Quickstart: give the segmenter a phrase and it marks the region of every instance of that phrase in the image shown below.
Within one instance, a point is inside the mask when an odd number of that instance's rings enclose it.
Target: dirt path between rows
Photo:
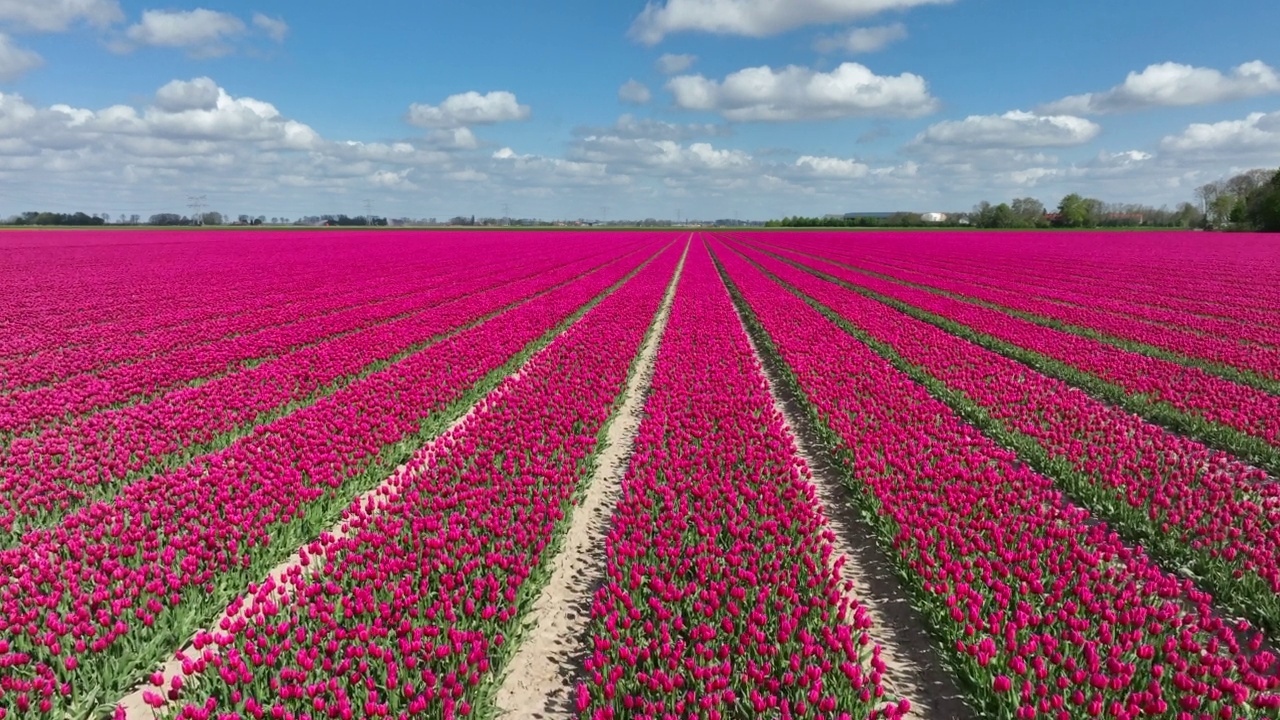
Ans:
[[[169,705],[153,708],[145,702],[144,693],[149,691],[164,696],[174,678],[182,676],[182,662],[176,659],[176,655],[159,668],[164,683],[158,687],[146,681],[118,703],[125,711],[125,720],[162,720],[175,709]],[[376,487],[358,496],[355,501],[371,510],[377,506],[377,497],[391,494],[408,467],[424,454],[427,460],[434,451],[439,440],[450,435],[473,416],[490,393],[486,393],[463,414],[423,446],[417,455],[398,467]],[[269,572],[268,576],[281,591],[288,587],[286,579],[291,572],[313,573],[321,566],[314,564],[303,566],[300,549]],[[524,361],[517,370],[497,383],[495,389],[523,376],[535,357],[551,346],[549,342]],[[192,659],[202,654],[194,650],[193,643],[198,631],[180,651]],[[340,521],[328,530],[329,534],[340,539],[347,535],[343,522]],[[219,628],[224,620],[234,620],[237,615],[224,612],[209,627]],[[242,609],[250,609],[247,602]],[[172,704],[179,705],[184,699]]]
[[[873,532],[859,517],[854,506],[843,498],[848,492],[839,479],[839,470],[816,439],[796,398],[784,391],[775,371],[765,361],[735,302],[735,310],[762,369],[775,403],[795,441],[797,453],[811,470],[813,485],[835,539],[833,561],[841,554],[846,558],[840,577],[852,584],[851,598],[865,608],[873,624],[869,632],[872,638],[881,648],[881,658],[886,666],[882,681],[889,696],[910,699],[911,709],[902,717],[923,720],[972,720],[975,716],[951,674],[944,664],[890,565],[876,546]]]
[[[592,598],[597,587],[603,582],[605,565],[604,540],[612,513],[621,495],[621,483],[628,466],[654,371],[658,347],[665,331],[675,293],[689,248],[687,244],[655,319],[654,328],[639,353],[639,360],[625,391],[625,400],[610,423],[605,444],[581,504],[574,509],[562,551],[551,562],[550,580],[526,616],[526,636],[512,658],[495,696],[499,719],[566,720],[577,716],[573,706],[573,695],[589,645],[586,631]]]

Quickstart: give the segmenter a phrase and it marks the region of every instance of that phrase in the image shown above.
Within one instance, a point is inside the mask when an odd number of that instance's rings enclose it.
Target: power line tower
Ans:
[[[203,225],[203,210],[206,206],[207,195],[199,196],[187,196],[188,206],[192,211],[192,220],[195,225]]]
[[[509,204],[504,203],[503,208],[503,220],[504,224],[509,226],[511,223]]]
[[[610,210],[609,206],[602,206],[601,210],[602,212],[601,214],[602,224],[607,224],[608,220],[609,210]]]
[[[373,222],[373,204],[371,199],[365,199],[364,202],[366,226],[372,226]]]

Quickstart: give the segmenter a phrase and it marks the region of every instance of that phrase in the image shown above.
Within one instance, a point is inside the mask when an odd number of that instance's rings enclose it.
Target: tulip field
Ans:
[[[1263,235],[1175,232],[759,231],[674,228],[600,231],[296,230],[13,230],[0,237],[0,720],[451,718],[705,719],[1022,718],[1280,719],[1280,243]]]

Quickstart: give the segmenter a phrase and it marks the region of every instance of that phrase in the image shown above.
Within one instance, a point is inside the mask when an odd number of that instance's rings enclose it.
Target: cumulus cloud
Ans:
[[[1118,152],[1111,152],[1104,150],[1091,159],[1080,164],[1075,170],[1088,176],[1100,178],[1127,175],[1150,166],[1155,157],[1152,153],[1139,150],[1130,150]]]
[[[122,52],[128,52],[138,47],[160,47],[185,49],[190,56],[200,58],[218,57],[233,52],[231,41],[244,34],[247,28],[243,21],[231,14],[198,8],[190,11],[147,10],[142,14],[141,21],[129,27],[125,32],[126,41],[113,44],[113,49]]]
[[[732,131],[728,125],[705,123],[679,124],[648,118],[638,118],[630,114],[622,114],[614,124],[607,127],[579,127],[574,129],[573,134],[578,137],[597,136],[611,136],[632,139],[683,140],[701,137],[720,137],[730,135]]]
[[[98,111],[55,105],[43,110],[35,108],[17,95],[5,95],[5,107],[0,110],[0,135],[23,142],[31,148],[88,150],[100,147],[122,147],[143,157],[171,152],[199,155],[220,143],[231,143],[260,150],[311,150],[321,144],[320,135],[307,125],[284,117],[272,104],[247,97],[234,97],[206,77],[188,81],[173,81],[157,91],[154,104],[141,110],[128,105],[116,105]]]
[[[673,75],[681,73],[693,66],[697,60],[697,56],[690,54],[674,54],[669,53],[661,55],[656,62],[656,67],[661,74],[668,75]]]
[[[501,123],[527,119],[531,113],[529,106],[520,104],[513,93],[506,91],[494,91],[482,95],[474,90],[465,93],[452,95],[439,105],[411,104],[407,118],[408,122],[415,126],[433,128],[452,128]]]
[[[316,211],[312,199],[326,195],[320,207],[332,207],[348,189],[412,195],[416,171],[440,177],[468,171],[457,145],[468,146],[469,131],[450,132],[447,141],[376,143],[326,140],[306,123],[284,116],[271,102],[233,95],[209,78],[174,81],[157,90],[151,103],[119,105],[94,110],[61,104],[40,107],[15,94],[0,94],[0,184],[8,196],[51,209],[75,209],[81,206],[155,212],[180,210],[183,193],[208,190],[212,203],[235,202],[216,209],[230,211],[246,205],[264,210]]]
[[[1195,123],[1188,126],[1183,132],[1163,138],[1159,146],[1162,152],[1184,156],[1196,156],[1216,158],[1249,156],[1254,157],[1265,156],[1272,159],[1280,152],[1280,111],[1268,113],[1254,112],[1242,119],[1210,123]]]
[[[1041,115],[1020,111],[1013,111],[1000,115],[971,116],[959,121],[946,121],[934,124],[922,132],[910,143],[908,147],[933,146],[945,146],[994,149],[1074,146],[1085,143],[1097,137],[1101,130],[1100,126],[1086,119],[1067,115]]]
[[[643,138],[624,138],[613,136],[592,136],[580,139],[570,151],[573,158],[634,170],[638,167],[659,168],[668,173],[712,169],[743,168],[751,164],[751,155],[741,150],[717,148],[706,142],[697,142],[687,145],[671,140],[658,140]]]
[[[906,26],[901,23],[894,23],[890,25],[852,28],[839,34],[819,37],[813,45],[816,51],[823,53],[845,52],[855,54],[871,53],[876,52],[894,43],[904,39],[908,36]]]
[[[884,178],[888,177],[909,178],[914,177],[918,174],[920,166],[915,161],[909,161],[901,165],[876,167],[855,159],[825,156],[802,155],[793,164],[794,174],[805,177],[836,180],[856,180],[871,177]]]
[[[756,37],[776,35],[805,25],[847,22],[889,11],[902,10],[924,5],[947,4],[952,0],[666,0],[666,2],[649,2],[633,23],[629,33],[632,38],[649,45],[657,44],[668,34],[689,31]]]
[[[470,128],[466,127],[457,127],[455,128],[443,128],[433,131],[428,137],[429,142],[436,147],[447,149],[462,150],[471,150],[479,147],[479,141]]]
[[[852,159],[805,155],[795,160],[795,166],[816,176],[846,178],[856,178],[865,177],[871,170],[870,166]]]
[[[919,117],[935,111],[939,102],[929,94],[924,78],[910,73],[893,76],[879,76],[863,65],[847,62],[827,73],[791,65],[778,70],[766,66],[744,69],[731,74],[721,82],[698,75],[674,77],[667,83],[678,107],[690,110],[715,111],[732,121],[784,121],[829,119],[847,117]]]
[[[1106,91],[1070,96],[1044,106],[1042,112],[1084,115],[1129,112],[1150,108],[1201,105],[1280,93],[1280,77],[1274,69],[1259,60],[1239,65],[1226,74],[1214,69],[1169,62],[1151,65],[1139,72],[1130,72],[1124,82]]]
[[[629,80],[620,87],[618,93],[619,100],[625,103],[634,104],[646,104],[651,100],[652,96],[650,89],[644,84],[633,79]]]
[[[61,32],[78,22],[84,22],[99,28],[104,28],[123,20],[124,16],[117,0],[0,0],[0,21],[14,25],[21,29],[43,32]]]
[[[211,78],[201,77],[188,81],[174,80],[159,89],[156,94],[155,108],[167,112],[181,112],[189,110],[215,110],[223,91]]]
[[[289,26],[283,19],[270,17],[260,12],[254,14],[252,18],[253,25],[264,32],[269,37],[276,42],[283,42],[289,31]]]
[[[492,153],[493,172],[502,172],[508,177],[529,183],[528,187],[537,189],[540,185],[594,187],[607,184],[626,184],[630,179],[624,175],[610,174],[603,163],[565,159],[518,153],[508,146]]]
[[[6,34],[0,32],[0,81],[8,82],[16,79],[32,69],[39,67],[44,63],[43,59],[38,53],[16,46]]]

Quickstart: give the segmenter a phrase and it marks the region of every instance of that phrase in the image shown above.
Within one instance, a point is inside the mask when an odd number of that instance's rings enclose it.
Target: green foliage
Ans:
[[[827,228],[866,228],[889,227],[917,227],[947,225],[953,226],[957,223],[953,220],[946,222],[925,222],[921,213],[900,212],[884,217],[852,217],[836,216],[814,217],[791,216],[778,220],[767,221],[764,227]]]
[[[1272,177],[1269,182],[1256,190],[1246,201],[1244,214],[1246,220],[1254,229],[1266,232],[1280,232],[1280,169]]]
[[[107,215],[93,216],[82,212],[66,213],[42,212],[28,211],[10,219],[8,223],[13,225],[28,226],[100,226],[105,224],[107,220]]]

